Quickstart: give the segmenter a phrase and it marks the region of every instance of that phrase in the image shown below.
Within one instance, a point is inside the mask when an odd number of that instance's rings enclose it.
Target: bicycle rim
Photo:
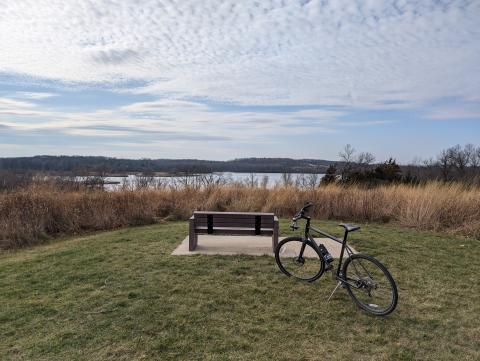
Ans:
[[[392,312],[396,307],[398,296],[396,286],[392,277],[386,268],[378,261],[372,257],[364,255],[354,255],[347,260],[344,269],[344,277],[348,280],[347,289],[350,295],[357,304],[363,309],[373,314],[380,315],[386,315]]]
[[[324,262],[314,246],[309,241],[305,244],[305,248],[302,256],[300,257],[303,242],[302,238],[291,237],[286,239],[280,243],[276,251],[276,261],[283,273],[296,278],[300,280],[312,282],[320,277],[324,270]]]

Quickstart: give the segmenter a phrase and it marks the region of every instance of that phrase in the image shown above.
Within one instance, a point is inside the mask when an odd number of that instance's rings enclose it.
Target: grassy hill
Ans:
[[[162,360],[332,360],[348,359],[365,360],[478,360],[480,356],[478,315],[480,311],[478,274],[480,263],[479,241],[387,226],[369,225],[353,235],[353,245],[359,250],[374,255],[388,266],[399,286],[399,307],[388,318],[374,318],[357,309],[344,290],[339,291],[328,305],[325,301],[334,286],[327,274],[314,284],[302,284],[287,278],[278,271],[272,257],[222,256],[175,257],[169,254],[187,234],[187,223],[171,222],[162,225],[146,226],[59,240],[42,246],[0,253],[0,353],[2,360],[109,360],[157,359]],[[329,231],[336,232],[337,228],[333,222],[315,222]],[[282,233],[287,234],[287,221],[282,223]]]

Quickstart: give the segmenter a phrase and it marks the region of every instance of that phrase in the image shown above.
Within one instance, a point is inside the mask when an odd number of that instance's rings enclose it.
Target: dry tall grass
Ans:
[[[244,211],[271,211],[282,217],[291,217],[308,199],[316,204],[313,214],[314,218],[345,220],[360,222],[394,222],[401,225],[420,229],[450,232],[480,238],[480,189],[467,187],[460,184],[445,184],[433,182],[421,186],[395,185],[366,189],[354,186],[346,187],[335,185],[306,189],[299,189],[294,187],[254,188],[238,185],[217,186],[198,189],[188,187],[109,192],[99,191],[83,191],[57,192],[50,188],[34,187],[13,193],[0,194],[0,247],[9,248],[38,243],[49,236],[110,229],[131,225],[151,224],[162,218],[177,219],[187,219],[193,210]]]

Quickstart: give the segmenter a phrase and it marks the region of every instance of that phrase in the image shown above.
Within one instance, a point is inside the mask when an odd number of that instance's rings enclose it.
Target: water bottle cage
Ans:
[[[333,258],[326,248],[323,244],[318,245],[320,252],[322,255],[326,263],[329,264],[333,262]]]

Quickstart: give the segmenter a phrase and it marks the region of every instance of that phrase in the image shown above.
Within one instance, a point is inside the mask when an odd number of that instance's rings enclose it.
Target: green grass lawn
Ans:
[[[438,360],[480,360],[480,289],[479,285],[480,257],[479,241],[379,225],[368,225],[351,236],[356,249],[374,256],[386,264],[397,282],[399,290],[399,304],[395,312],[386,318],[370,316],[357,308],[343,289],[327,304],[326,299],[334,286],[328,274],[314,284],[303,284],[288,278],[279,272],[272,257],[226,256],[170,256],[171,252],[187,234],[187,223],[172,222],[166,224],[127,229],[53,241],[49,244],[28,249],[0,253],[0,359],[57,360],[130,360],[134,359],[185,360]],[[341,231],[331,222],[315,222],[332,233]],[[282,223],[282,234],[289,234],[287,221]]]

